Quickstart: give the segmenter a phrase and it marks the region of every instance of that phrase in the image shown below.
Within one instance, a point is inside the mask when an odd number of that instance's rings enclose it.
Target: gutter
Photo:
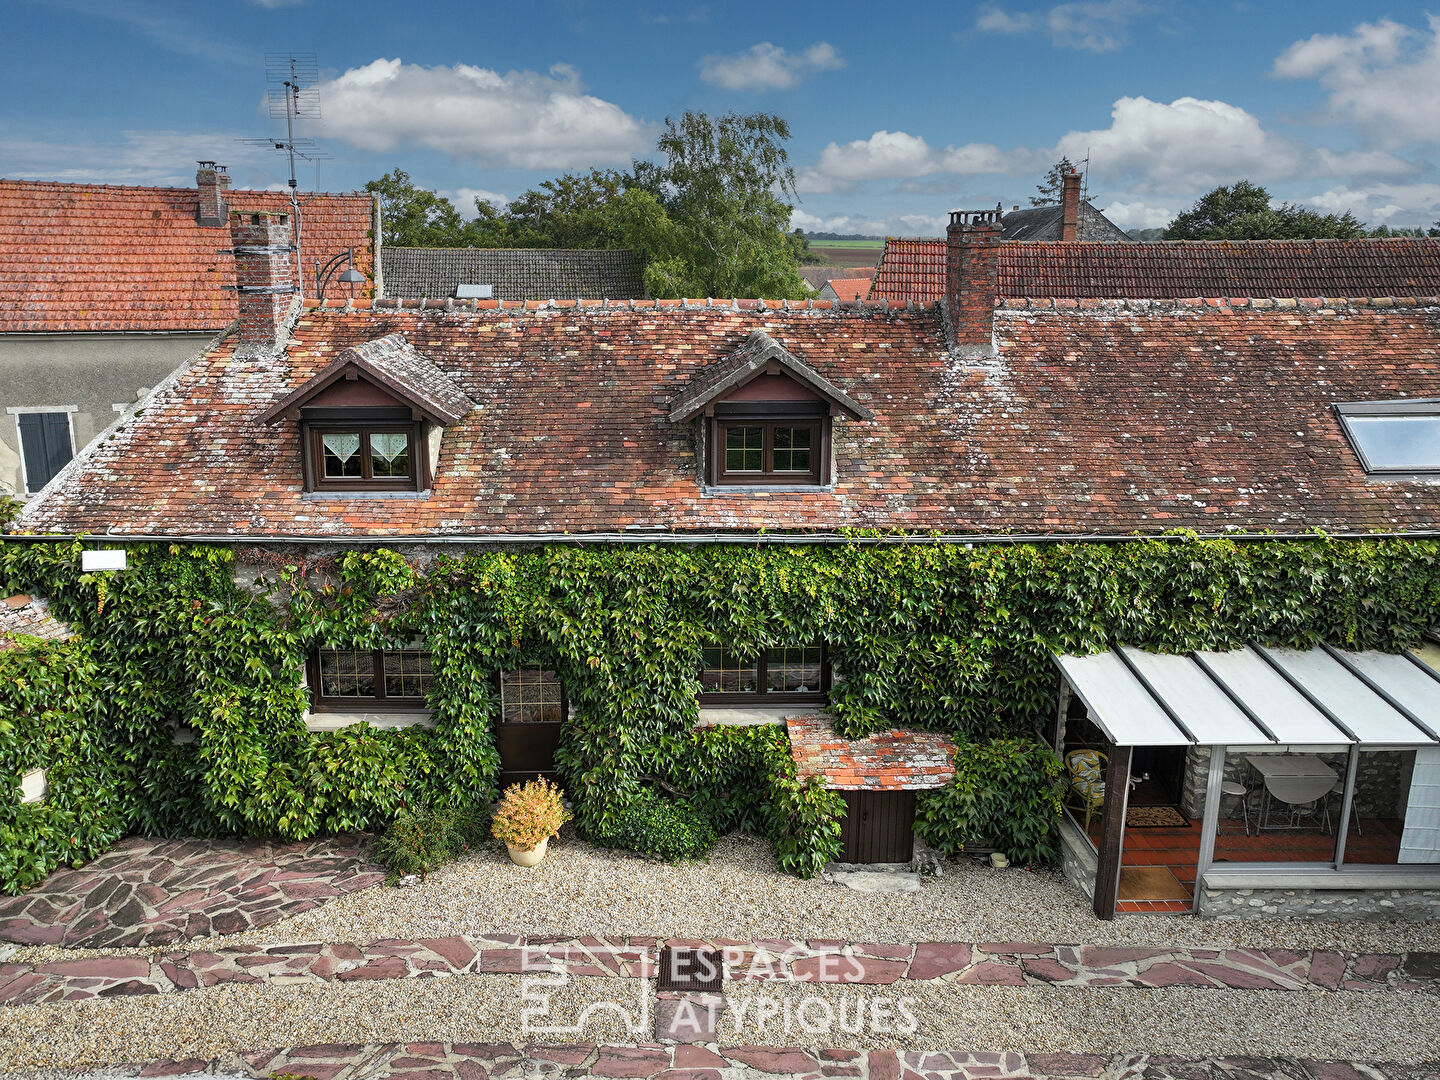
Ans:
[[[585,533],[401,534],[265,533],[261,534],[101,533],[0,534],[0,542],[54,543],[75,540],[92,543],[159,542],[236,546],[275,544],[334,544],[347,546],[444,545],[467,546],[538,545],[709,545],[720,544],[765,546],[826,545],[884,546],[995,545],[1083,543],[1122,543],[1227,539],[1239,542],[1355,540],[1440,540],[1440,529],[1399,532],[1253,532],[1165,534],[948,534],[853,536],[836,533],[752,533],[682,532],[642,528],[620,532]]]

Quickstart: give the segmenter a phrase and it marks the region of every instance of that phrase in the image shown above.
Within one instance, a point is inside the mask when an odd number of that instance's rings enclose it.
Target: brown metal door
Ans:
[[[842,827],[842,848],[841,861],[851,863],[907,863],[913,856],[915,791],[843,791],[847,812]]]
[[[533,780],[539,775],[553,781],[556,777],[554,755],[560,740],[563,722],[501,723],[496,724],[496,741],[501,763],[501,790],[515,783]]]

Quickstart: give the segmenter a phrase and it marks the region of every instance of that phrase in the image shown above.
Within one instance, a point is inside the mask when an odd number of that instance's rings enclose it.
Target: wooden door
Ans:
[[[562,732],[563,722],[541,722],[509,723],[501,722],[496,725],[496,741],[501,763],[501,790],[511,785],[536,779],[537,775],[553,781],[557,776],[554,757]]]
[[[914,824],[916,799],[914,791],[843,791],[847,811],[842,827],[842,848],[841,861],[849,863],[908,863],[913,856]]]

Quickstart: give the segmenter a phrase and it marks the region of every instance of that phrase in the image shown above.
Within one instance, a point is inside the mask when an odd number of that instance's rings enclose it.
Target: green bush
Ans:
[[[710,852],[717,839],[714,825],[701,810],[682,800],[669,800],[646,788],[620,810],[614,822],[601,834],[591,837],[601,846],[626,850],[668,861],[702,858]]]
[[[917,800],[917,832],[927,844],[949,856],[980,839],[989,840],[1014,863],[1052,864],[1059,856],[1058,830],[1064,786],[1062,761],[1049,747],[1030,739],[1002,738],[981,742],[961,743],[954,754],[955,776],[946,787],[921,792]]]
[[[796,776],[792,765],[788,774],[779,774],[772,779],[771,832],[773,848],[782,870],[806,879],[814,876],[839,857],[842,850],[842,822],[845,812],[844,799],[840,792],[826,789],[820,777],[812,776],[801,782]]]
[[[391,826],[377,841],[374,848],[374,856],[386,866],[388,873],[387,881],[393,885],[401,876],[418,874],[422,877],[475,846],[485,835],[485,823],[481,816],[468,809],[419,807],[402,809]]]

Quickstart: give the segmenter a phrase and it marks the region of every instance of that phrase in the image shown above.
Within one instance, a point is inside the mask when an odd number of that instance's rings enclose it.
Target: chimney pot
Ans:
[[[292,297],[296,291],[292,268],[293,241],[288,213],[266,213],[244,214],[236,212],[228,216],[234,254],[239,315],[239,342],[244,344],[274,347],[280,339],[283,325],[288,314]]]
[[[947,235],[945,299],[956,343],[960,347],[993,348],[994,306],[998,291],[998,256],[1001,232],[1001,209],[951,212]]]
[[[224,226],[228,219],[228,206],[223,194],[229,185],[229,179],[225,172],[225,167],[209,161],[200,161],[196,176],[198,199],[196,218],[199,225],[213,227]]]
[[[1062,241],[1078,241],[1078,225],[1081,179],[1079,173],[1073,169],[1063,177],[1062,220]]]

